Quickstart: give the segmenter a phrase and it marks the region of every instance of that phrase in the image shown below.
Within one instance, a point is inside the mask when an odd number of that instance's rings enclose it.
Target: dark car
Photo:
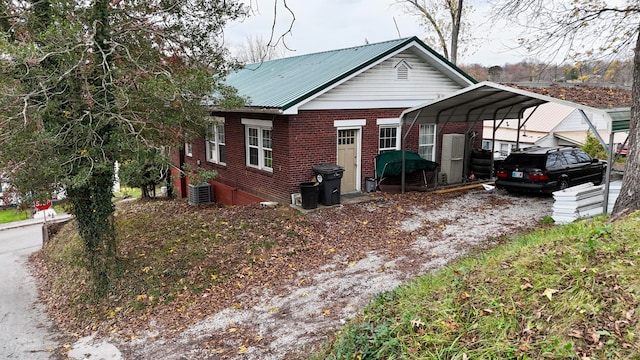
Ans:
[[[590,182],[598,185],[602,183],[606,168],[606,162],[591,158],[587,153],[580,149],[569,147],[533,147],[511,153],[496,170],[496,186],[511,192],[549,193],[572,186]]]

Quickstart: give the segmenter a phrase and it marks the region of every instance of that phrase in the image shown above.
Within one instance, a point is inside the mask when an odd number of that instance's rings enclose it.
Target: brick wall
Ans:
[[[337,130],[334,126],[335,120],[366,120],[366,124],[362,129],[361,174],[362,190],[366,177],[374,177],[374,158],[378,150],[378,130],[377,119],[399,117],[403,109],[369,109],[365,110],[327,110],[301,111],[298,115],[286,116],[266,114],[212,114],[225,117],[225,131],[227,160],[225,166],[206,162],[204,139],[193,140],[193,157],[185,156],[185,162],[195,166],[200,162],[200,166],[218,171],[219,176],[214,180],[234,191],[245,192],[254,196],[257,201],[261,199],[273,200],[287,205],[290,201],[290,194],[299,192],[298,184],[311,180],[314,174],[311,166],[324,163],[336,163],[336,140]],[[245,129],[241,122],[242,118],[269,120],[273,122],[273,172],[263,171],[246,166],[245,149]],[[478,132],[475,147],[479,149],[481,142],[482,122],[475,122],[470,129],[467,123],[450,123],[438,134],[439,138],[444,133],[464,133],[469,130]],[[407,140],[407,150],[418,151],[418,126],[414,126]],[[178,187],[181,183],[174,178],[174,184]],[[174,155],[172,160],[176,161],[180,158]],[[440,147],[436,161],[439,161]],[[220,194],[224,199],[227,195]],[[176,194],[180,194],[179,187]]]

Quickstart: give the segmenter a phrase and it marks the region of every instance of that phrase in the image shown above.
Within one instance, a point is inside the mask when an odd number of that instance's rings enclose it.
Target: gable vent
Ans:
[[[397,79],[400,80],[408,80],[409,76],[409,71],[411,67],[404,59],[394,66],[396,70]]]
[[[402,64],[397,68],[397,79],[400,80],[407,80],[408,78],[408,68],[406,65]]]

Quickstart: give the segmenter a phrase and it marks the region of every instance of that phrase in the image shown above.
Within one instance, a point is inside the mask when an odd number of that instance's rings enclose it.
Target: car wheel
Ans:
[[[569,187],[569,183],[567,179],[561,179],[559,182],[559,190],[563,190]]]

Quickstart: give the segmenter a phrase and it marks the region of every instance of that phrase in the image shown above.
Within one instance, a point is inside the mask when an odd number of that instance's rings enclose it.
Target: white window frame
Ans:
[[[193,148],[192,143],[188,142],[185,142],[184,147],[185,156],[192,157],[193,155]]]
[[[376,124],[377,122],[378,128],[378,153],[381,153],[387,151],[399,150],[401,141],[400,137],[401,133],[400,128],[400,118],[387,118],[385,119],[377,119]],[[395,147],[380,147],[381,135],[382,129],[395,129]]]
[[[214,117],[208,117],[207,119],[211,124],[207,130],[207,138],[205,139],[206,151],[206,160],[209,162],[222,165],[226,165],[226,153],[223,160],[221,155],[223,151],[222,149],[226,150],[225,133],[225,118],[216,116]]]
[[[437,128],[436,124],[420,124],[419,127],[418,152],[420,156],[430,161],[435,161],[437,150]],[[424,137],[422,132],[426,131],[427,127],[433,127],[432,133],[433,131],[432,139],[425,139],[428,140],[432,140],[429,142],[424,142],[426,135]],[[431,157],[429,158],[425,156],[426,152],[424,149],[429,149],[430,147],[431,153]]]
[[[269,172],[273,172],[273,122],[268,120],[246,119],[242,119],[241,122],[245,127],[245,142],[246,166]],[[251,164],[251,153],[253,149],[257,149],[257,164]],[[255,137],[257,141],[256,143],[252,143],[250,137],[252,130],[256,132]],[[265,132],[269,132],[270,138],[265,140]],[[270,157],[267,157],[267,153],[270,153]],[[268,166],[270,160],[271,166]]]

